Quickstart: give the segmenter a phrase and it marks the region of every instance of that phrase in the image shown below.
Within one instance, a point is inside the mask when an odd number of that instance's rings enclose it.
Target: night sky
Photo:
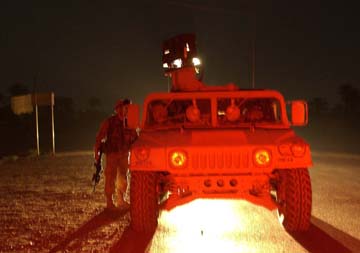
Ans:
[[[1,68],[0,83],[0,92],[5,95],[9,86],[16,82],[22,82],[32,89],[34,77],[38,79],[38,91],[54,91],[57,96],[72,96],[78,105],[83,105],[92,95],[100,98],[106,110],[120,97],[129,97],[140,104],[146,94],[152,91],[167,91],[167,80],[163,74],[161,59],[161,44],[163,40],[181,33],[193,32],[197,34],[198,49],[203,65],[205,73],[203,81],[211,86],[233,82],[242,88],[249,88],[249,46],[253,29],[252,17],[253,1],[221,1],[211,0],[183,1],[177,0],[161,1],[105,1],[101,5],[99,1],[29,1],[3,0],[0,4],[0,64]],[[327,98],[332,105],[338,102],[337,87],[344,82],[349,82],[360,89],[359,69],[360,65],[360,40],[356,8],[343,1],[325,1],[321,4],[316,1],[258,1],[256,8],[256,87],[278,89],[289,99],[302,98],[309,99],[318,96]]]

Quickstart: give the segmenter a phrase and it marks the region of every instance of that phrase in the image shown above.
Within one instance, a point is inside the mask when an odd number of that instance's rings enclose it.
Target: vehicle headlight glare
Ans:
[[[192,59],[192,61],[194,66],[199,66],[201,63],[200,59],[195,57]]]
[[[170,162],[170,166],[174,168],[181,168],[186,167],[187,163],[188,157],[186,152],[181,150],[177,150],[170,152],[169,156]]]
[[[269,166],[271,162],[271,155],[270,151],[269,151],[265,149],[259,149],[255,151],[253,155],[253,158],[256,166],[263,167]]]

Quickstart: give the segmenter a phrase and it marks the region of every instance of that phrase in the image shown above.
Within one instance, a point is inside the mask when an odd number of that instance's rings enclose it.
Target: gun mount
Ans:
[[[200,57],[198,57],[196,43],[196,38],[195,34],[183,34],[171,38],[163,42],[162,53],[162,58],[165,75],[170,77],[172,81],[172,85],[171,92],[206,91],[212,91],[237,90],[238,88],[232,83],[221,86],[209,86],[196,78],[196,74],[197,74],[201,65]]]

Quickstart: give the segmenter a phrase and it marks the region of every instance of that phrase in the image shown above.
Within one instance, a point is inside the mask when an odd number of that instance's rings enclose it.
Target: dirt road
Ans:
[[[129,210],[120,210],[116,212],[104,212],[103,179],[96,192],[92,193],[91,177],[93,172],[91,154],[79,152],[59,155],[55,157],[51,156],[3,160],[0,164],[0,252],[137,252],[142,251],[154,253],[159,252],[269,252],[360,252],[360,220],[357,216],[360,212],[360,158],[356,156],[345,156],[337,154],[314,154],[314,166],[311,170],[313,197],[312,225],[307,233],[290,235],[284,231],[277,221],[275,213],[244,201],[226,200],[197,200],[168,212],[161,212],[158,229],[152,234],[140,235],[128,228],[129,222]]]

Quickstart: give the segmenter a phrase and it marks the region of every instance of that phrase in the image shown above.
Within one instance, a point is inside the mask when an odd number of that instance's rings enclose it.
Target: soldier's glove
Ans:
[[[96,171],[93,175],[92,180],[95,184],[98,184],[100,180],[100,175],[102,168],[101,161],[96,161],[95,160],[94,165],[96,169]]]
[[[92,181],[96,184],[98,184],[100,180],[100,175],[95,173],[94,172],[92,179]]]

